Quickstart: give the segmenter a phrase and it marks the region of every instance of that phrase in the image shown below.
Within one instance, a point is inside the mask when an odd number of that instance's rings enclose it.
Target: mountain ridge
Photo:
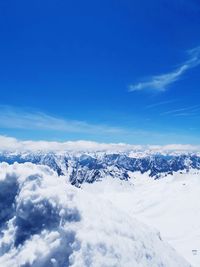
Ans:
[[[76,153],[74,152],[64,152],[66,153],[52,152],[10,152],[0,152],[0,162],[5,162],[12,164],[15,162],[21,163],[30,162],[39,165],[45,165],[56,171],[58,175],[63,175],[67,176],[71,184],[78,186],[85,182],[90,183],[103,179],[107,176],[109,176],[123,180],[128,180],[130,177],[130,173],[139,172],[144,173],[148,172],[150,177],[154,179],[158,179],[174,172],[183,171],[187,172],[191,169],[195,169],[200,170],[200,155],[197,153],[176,153],[178,154],[170,153],[153,153],[149,154],[148,152],[141,153],[137,153],[133,151],[127,152],[89,152],[85,153],[81,152]]]

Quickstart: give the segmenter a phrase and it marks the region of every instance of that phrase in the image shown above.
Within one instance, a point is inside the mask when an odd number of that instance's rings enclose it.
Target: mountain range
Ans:
[[[38,165],[45,165],[56,171],[58,175],[65,175],[69,180],[72,185],[80,186],[83,182],[92,183],[101,180],[108,176],[123,180],[128,180],[133,172],[137,172],[146,173],[154,179],[158,179],[164,177],[169,174],[180,171],[181,172],[186,172],[192,169],[200,170],[200,155],[197,153],[173,153],[169,154],[165,153],[149,153],[145,152],[141,153],[137,153],[128,151],[130,152],[121,152],[117,153],[107,152],[90,152],[86,153],[76,152],[57,153],[49,152],[17,152],[19,153],[4,152],[0,153],[0,162],[6,162],[12,165],[14,162],[21,163],[29,162]]]

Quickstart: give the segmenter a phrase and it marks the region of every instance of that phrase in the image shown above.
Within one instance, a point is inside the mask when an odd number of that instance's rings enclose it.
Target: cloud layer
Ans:
[[[75,152],[84,152],[107,151],[115,152],[126,151],[139,151],[144,152],[142,151],[162,152],[193,152],[200,151],[200,145],[180,144],[172,144],[160,146],[161,145],[135,145],[123,143],[101,143],[90,141],[81,140],[77,141],[56,142],[52,141],[34,141],[30,140],[22,141],[12,137],[0,136],[0,150],[3,151],[23,152],[24,151],[37,151],[66,152],[70,151]]]
[[[193,49],[188,51],[188,53],[189,59],[181,64],[179,67],[172,71],[168,73],[163,74],[150,77],[150,78],[138,83],[130,85],[128,90],[132,92],[136,91],[147,90],[151,89],[157,91],[164,91],[168,88],[167,87],[180,79],[182,75],[184,75],[186,71],[193,68],[198,66],[200,63],[200,47],[197,47]]]

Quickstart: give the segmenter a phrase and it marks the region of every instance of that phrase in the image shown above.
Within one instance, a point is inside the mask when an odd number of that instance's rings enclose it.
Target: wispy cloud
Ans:
[[[192,68],[197,67],[200,63],[200,46],[195,48],[188,51],[187,52],[189,58],[179,66],[179,67],[172,71],[168,73],[153,76],[148,79],[146,79],[143,81],[129,86],[129,91],[133,92],[134,91],[148,90],[149,89],[157,91],[165,91],[169,85],[179,80],[184,73],[188,70]]]
[[[164,106],[169,104],[174,103],[178,101],[178,99],[172,99],[170,100],[162,101],[148,105],[147,104],[146,109],[151,109],[157,107]]]
[[[200,107],[200,105],[193,105],[195,106],[186,107],[175,109],[173,109],[166,111],[160,114],[163,115],[168,115],[177,116],[175,117],[180,116],[186,116],[195,115],[198,111],[199,113]]]
[[[142,129],[131,127],[125,127],[111,126],[103,124],[95,124],[89,123],[84,121],[72,120],[65,118],[57,118],[59,117],[49,115],[45,113],[29,109],[24,109],[8,106],[0,105],[0,129],[15,129],[26,130],[40,133],[47,132],[51,134],[51,136],[55,134],[55,135],[64,133],[69,134],[74,134],[80,136],[86,137],[91,136],[97,139],[100,137],[107,140],[107,138],[114,140],[118,140],[137,139],[149,137],[156,138],[162,136],[162,134],[144,129]]]
[[[18,108],[14,108],[9,106],[0,106],[0,127],[3,128],[14,129],[37,130],[43,130],[56,131],[72,133],[85,133],[94,134],[98,133],[113,134],[122,134],[126,131],[124,129],[117,127],[112,127],[105,125],[97,125],[88,123],[83,121],[71,120],[48,115],[42,112],[27,110],[23,110]]]

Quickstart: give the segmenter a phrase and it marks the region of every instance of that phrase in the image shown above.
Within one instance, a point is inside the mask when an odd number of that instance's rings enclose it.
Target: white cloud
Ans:
[[[184,63],[174,70],[170,72],[165,74],[157,75],[151,77],[145,81],[140,82],[129,86],[129,91],[133,92],[134,91],[138,91],[151,89],[157,91],[165,91],[168,86],[175,82],[179,80],[184,73],[188,70],[197,66],[200,64],[200,47],[198,47],[188,51],[189,59],[186,61]]]
[[[172,144],[160,146],[161,145],[138,145],[122,143],[101,143],[90,141],[81,140],[75,141],[58,142],[52,141],[34,141],[30,140],[22,141],[12,137],[0,136],[0,151],[11,151],[15,152],[28,151],[38,151],[69,152],[89,152],[102,151],[119,152],[132,151],[143,152],[145,151],[150,153],[159,152],[191,152],[200,151],[200,145],[180,144]]]
[[[187,144],[167,144],[169,145],[158,146],[160,145],[149,146],[150,149],[154,151],[161,151],[165,152],[169,151],[174,152],[191,152],[200,151],[200,145],[196,145],[195,147],[195,145]]]
[[[101,143],[90,141],[81,140],[77,141],[56,142],[52,141],[35,141],[29,140],[25,141],[21,141],[11,137],[1,136],[0,137],[0,149],[2,150],[17,151],[36,151],[40,150],[45,151],[104,151],[108,150],[115,151],[134,150],[138,150],[142,149],[142,146],[138,145],[132,145],[121,143]]]

